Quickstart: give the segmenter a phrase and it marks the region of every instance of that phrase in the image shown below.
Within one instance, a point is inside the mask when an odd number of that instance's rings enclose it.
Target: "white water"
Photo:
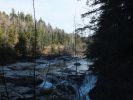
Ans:
[[[82,84],[79,88],[77,86],[77,97],[79,97],[75,99],[78,100],[90,100],[89,95],[88,94],[91,89],[94,88],[97,78],[97,77],[92,74],[93,73],[86,71],[89,69],[89,65],[90,65],[92,64],[86,61],[88,60],[84,59],[80,59],[78,62],[82,65],[78,66],[77,65],[77,71],[80,73],[84,73],[85,75],[85,77]],[[76,68],[75,66],[71,67],[70,68],[74,70],[75,68],[76,70]],[[81,96],[78,96],[79,95]]]
[[[93,74],[86,73],[85,78],[82,85],[81,84],[80,90],[80,94],[81,100],[90,100],[88,94],[90,90],[94,87],[97,79],[96,76],[92,75]]]

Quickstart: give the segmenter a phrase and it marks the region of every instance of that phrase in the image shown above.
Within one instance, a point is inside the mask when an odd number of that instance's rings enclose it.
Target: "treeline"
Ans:
[[[29,14],[24,14],[23,12],[15,13],[15,11],[13,8],[12,11],[9,15],[4,12],[0,12],[0,57],[1,55],[0,59],[3,59],[4,55],[7,55],[6,57],[10,57],[9,55],[11,55],[12,56],[14,54],[21,56],[33,55],[35,48],[35,30],[33,17]],[[45,25],[47,24],[40,18],[40,19],[36,21],[37,27],[37,33],[36,39],[37,39],[36,43],[37,53],[57,53],[59,50],[56,49],[60,49],[62,50],[66,48],[74,48],[74,34],[69,34],[65,32],[64,31],[64,30],[58,28],[54,28],[49,24]],[[80,44],[81,40],[79,35],[77,35],[77,40],[78,44]],[[12,53],[10,52],[13,51]],[[3,58],[2,56],[3,54]]]
[[[90,59],[95,63],[90,67],[94,73],[98,76],[98,80],[96,86],[90,93],[91,100],[132,100],[133,98],[133,79],[132,81],[133,73],[133,22],[133,1],[131,0],[91,0],[86,3],[91,7],[97,6],[92,11],[88,11],[88,12],[82,15],[82,17],[91,16],[93,15],[91,22],[91,24],[84,28],[89,28],[94,30],[94,34],[92,36],[88,37],[88,48],[86,53],[89,60]],[[97,17],[97,13],[101,13],[99,17]],[[98,5],[102,5],[99,8],[98,7],[97,9]]]

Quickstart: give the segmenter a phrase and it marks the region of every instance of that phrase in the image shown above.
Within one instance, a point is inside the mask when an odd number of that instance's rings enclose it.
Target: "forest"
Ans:
[[[12,9],[11,13],[7,14],[4,12],[0,12],[0,100],[20,100],[133,100],[133,79],[132,81],[133,73],[133,7],[133,0],[85,0],[85,4],[88,8],[86,12],[82,12],[81,18],[88,21],[81,27],[75,28],[72,33],[68,33],[61,29],[45,23],[41,17],[39,20],[35,20],[32,15],[21,12],[16,13],[14,9]],[[89,28],[88,37],[81,36],[81,32],[83,33]],[[29,60],[30,58],[34,58],[34,60]],[[80,2],[84,0],[76,0]],[[50,55],[52,59],[48,59]],[[22,80],[26,80],[22,82]]]
[[[89,25],[85,27],[83,27],[83,29],[88,28],[94,30],[94,34],[89,37],[88,38],[88,47],[86,52],[88,59],[92,59],[90,60],[95,63],[94,64],[90,66],[91,70],[98,76],[98,80],[96,84],[96,86],[89,94],[91,98],[91,100],[132,100],[133,98],[133,79],[132,81],[133,73],[133,52],[132,54],[133,48],[133,1],[131,0],[88,0],[87,3],[89,7],[99,6],[94,9],[82,14],[82,17],[93,16]],[[98,12],[101,16],[95,17]]]
[[[38,56],[41,55],[46,55],[44,56],[51,55],[57,55],[66,53],[72,53],[75,47],[74,44],[75,42],[74,37],[75,39],[75,34],[73,33],[67,33],[62,29],[56,28],[58,27],[54,28],[48,23],[47,25],[41,18],[38,20],[36,20],[36,25],[37,31],[35,31],[34,21],[32,15],[28,14],[24,14],[23,12],[18,12],[17,14],[13,8],[11,12],[9,15],[4,12],[0,12],[0,56],[0,61],[3,62],[2,60],[10,62],[10,61],[15,60],[15,57],[22,57],[20,58],[27,57],[32,57],[35,50],[35,45],[36,47],[36,51]],[[86,43],[83,43],[84,38],[80,38],[82,37],[78,34],[76,34],[76,36],[77,48],[81,49],[85,44]],[[36,36],[35,37],[35,32],[38,35]],[[37,40],[34,39],[36,38]],[[68,51],[69,48],[69,52]]]

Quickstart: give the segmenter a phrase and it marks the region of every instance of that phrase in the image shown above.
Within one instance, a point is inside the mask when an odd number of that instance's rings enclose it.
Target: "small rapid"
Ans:
[[[95,75],[94,76],[90,70],[89,72],[89,67],[92,63],[87,61],[86,59],[76,57],[62,56],[62,57],[49,60],[45,58],[40,58],[36,60],[36,80],[35,79],[36,84],[37,98],[39,100],[84,100],[90,100],[88,94],[89,92],[95,85],[97,78]],[[25,99],[30,100],[34,97],[33,92],[34,76],[33,71],[34,73],[34,67],[35,63],[26,61],[24,62],[16,62],[16,63],[5,66],[4,65],[5,77],[7,83],[8,91],[12,100],[16,99],[15,100]],[[6,91],[5,90],[1,88],[5,86],[1,84],[0,83],[1,90],[0,88],[0,93],[4,93]],[[26,81],[21,81],[24,80]]]

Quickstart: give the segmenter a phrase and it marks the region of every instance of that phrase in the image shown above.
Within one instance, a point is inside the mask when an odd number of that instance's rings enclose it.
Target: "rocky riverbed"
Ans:
[[[43,58],[43,57],[36,60],[35,63],[31,62],[19,62],[5,66],[0,66],[0,100],[8,100],[7,95],[7,91],[8,93],[8,97],[12,100],[33,100],[34,96],[34,85],[36,85],[36,94],[37,100],[85,100],[89,100],[88,92],[95,86],[96,80],[96,76],[93,75],[89,70],[89,66],[92,62],[87,62],[87,60],[82,58],[77,57],[63,56],[53,59],[54,60],[50,60]],[[34,81],[34,65],[36,68],[35,75],[36,79]],[[5,83],[7,84],[5,86],[4,82]],[[4,72],[3,74],[3,70],[4,68]]]

